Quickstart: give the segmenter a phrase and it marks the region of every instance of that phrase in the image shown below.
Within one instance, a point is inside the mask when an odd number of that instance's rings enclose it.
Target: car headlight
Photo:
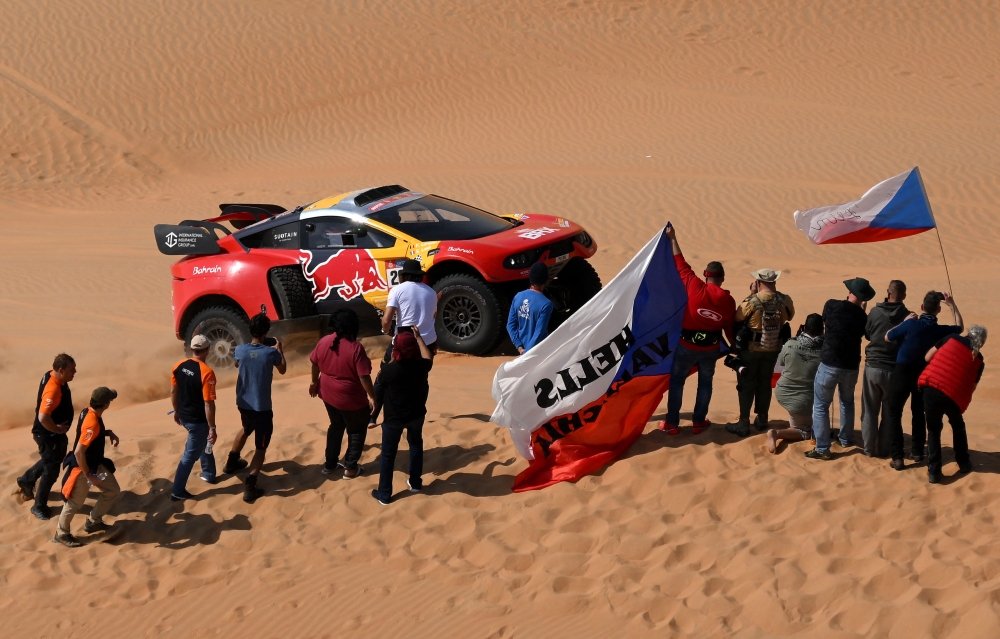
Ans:
[[[537,261],[539,254],[537,248],[512,255],[504,259],[503,264],[504,268],[515,270],[528,268]]]
[[[585,248],[589,248],[593,242],[592,238],[584,230],[582,232],[573,237],[573,241],[579,244]]]

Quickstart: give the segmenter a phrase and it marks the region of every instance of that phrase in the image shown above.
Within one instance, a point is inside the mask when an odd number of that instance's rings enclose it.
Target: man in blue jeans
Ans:
[[[865,334],[867,322],[866,305],[875,295],[875,291],[864,277],[843,281],[849,292],[845,300],[830,299],[824,307],[823,316],[825,335],[819,365],[814,382],[813,429],[816,445],[814,449],[805,453],[806,458],[825,460],[831,459],[831,425],[830,410],[835,390],[839,391],[840,407],[840,421],[839,440],[842,447],[850,446],[854,427],[854,393],[858,378],[861,359],[861,341]]]
[[[216,467],[214,455],[206,450],[206,445],[210,442],[214,444],[217,438],[215,421],[216,379],[214,372],[206,363],[210,342],[205,335],[195,335],[191,341],[192,358],[184,359],[173,367],[171,378],[171,399],[174,410],[174,421],[188,431],[185,449],[177,469],[171,494],[171,501],[180,501],[194,498],[185,488],[196,459],[201,461],[201,479],[211,484],[216,483]]]
[[[710,426],[707,414],[713,390],[713,379],[723,337],[723,333],[732,345],[734,317],[737,305],[729,292],[721,287],[725,279],[725,272],[721,263],[714,261],[709,263],[703,273],[705,282],[699,278],[684,258],[673,226],[668,223],[664,234],[670,239],[676,267],[687,292],[688,302],[682,322],[681,340],[675,350],[669,386],[667,416],[659,427],[669,435],[679,435],[679,414],[681,409],[686,378],[694,367],[698,367],[698,382],[693,417],[692,434],[699,434]]]

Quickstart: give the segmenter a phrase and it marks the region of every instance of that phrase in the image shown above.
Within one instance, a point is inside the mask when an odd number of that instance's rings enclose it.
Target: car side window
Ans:
[[[395,243],[395,237],[346,217],[329,216],[311,219],[304,221],[303,248],[312,249],[371,248],[385,248],[392,247]]]
[[[240,242],[248,248],[289,249],[298,249],[300,244],[298,221],[282,225],[241,237]]]

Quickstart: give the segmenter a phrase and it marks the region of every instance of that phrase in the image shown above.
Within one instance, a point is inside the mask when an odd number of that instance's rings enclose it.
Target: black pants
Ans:
[[[407,422],[394,423],[387,420],[382,426],[382,447],[378,490],[380,498],[387,502],[391,497],[393,470],[400,440],[404,429],[406,430],[410,459],[409,467],[410,485],[416,489],[422,488],[422,478],[423,450],[422,429],[424,417]]]
[[[934,387],[924,387],[923,392],[923,401],[926,414],[926,425],[928,433],[928,474],[933,475],[940,475],[942,466],[941,449],[941,435],[943,428],[943,416],[947,415],[953,434],[953,447],[956,461],[961,469],[966,470],[971,469],[971,464],[965,423],[959,406],[949,397]]]
[[[343,438],[346,431],[348,443],[344,461],[345,468],[352,471],[356,470],[363,450],[367,429],[369,411],[367,407],[351,411],[340,410],[324,402],[330,419],[325,455],[325,466],[330,469],[335,468],[339,460]]]
[[[68,435],[54,433],[42,435],[33,433],[33,437],[38,447],[40,459],[19,478],[21,482],[33,485],[38,482],[35,492],[35,505],[40,507],[47,506],[50,490],[58,478],[61,464],[66,456],[68,447]]]
[[[904,446],[902,418],[906,401],[910,397],[912,418],[911,455],[923,455],[926,441],[926,426],[924,413],[923,394],[917,386],[917,380],[927,364],[905,364],[897,363],[893,371],[890,383],[889,400],[886,421],[890,436],[890,454],[892,459],[901,461],[904,457]]]
[[[753,407],[763,423],[767,422],[772,395],[772,388],[771,383],[779,352],[761,352],[745,350],[739,354],[747,365],[742,374],[738,375],[737,391],[739,399],[740,419],[748,421]]]

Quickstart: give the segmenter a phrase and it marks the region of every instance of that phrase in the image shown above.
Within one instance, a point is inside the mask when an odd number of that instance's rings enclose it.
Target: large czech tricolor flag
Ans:
[[[491,421],[508,428],[519,453],[530,461],[529,466],[515,478],[514,492],[538,489],[563,481],[573,481],[604,466],[622,454],[640,436],[668,387],[674,349],[678,343],[687,296],[673,259],[669,240],[661,232],[600,292],[537,346],[515,360],[502,364],[494,379],[493,398],[498,404]]]
[[[851,243],[874,242],[895,239],[924,232],[936,226],[918,168],[909,171],[886,180],[873,187],[858,200],[844,204],[815,208],[794,213],[796,227],[807,234],[808,238],[816,244]]]

